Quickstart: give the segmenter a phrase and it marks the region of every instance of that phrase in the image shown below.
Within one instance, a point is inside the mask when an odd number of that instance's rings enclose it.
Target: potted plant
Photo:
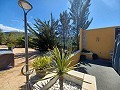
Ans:
[[[42,56],[44,57],[39,57],[35,58],[35,59],[32,64],[32,65],[36,72],[36,75],[41,78],[43,78],[45,75],[48,68],[50,67],[51,57],[47,56]]]
[[[13,52],[14,44],[10,43],[7,44],[8,50],[12,50]]]

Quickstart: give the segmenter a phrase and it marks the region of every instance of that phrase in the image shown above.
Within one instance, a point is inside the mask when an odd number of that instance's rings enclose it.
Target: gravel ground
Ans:
[[[81,90],[81,86],[75,83],[64,79],[63,82],[63,89],[66,90]],[[47,79],[47,80],[40,81],[35,84],[34,83],[33,90],[41,90],[43,86],[47,84],[50,80],[51,79]],[[57,80],[55,84],[50,88],[47,90],[60,90],[59,80]]]
[[[73,82],[72,82],[65,80],[64,81],[63,86],[64,90],[81,90],[81,86]],[[60,89],[59,81],[58,79],[57,82],[48,90],[60,90],[59,87]]]

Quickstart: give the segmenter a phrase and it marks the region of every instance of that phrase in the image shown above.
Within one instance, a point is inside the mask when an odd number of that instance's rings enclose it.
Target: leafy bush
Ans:
[[[33,61],[32,65],[35,70],[43,70],[50,67],[51,57],[45,56],[41,57],[39,57],[35,58],[34,63]]]
[[[7,47],[14,47],[15,45],[11,43],[9,43],[8,42]]]

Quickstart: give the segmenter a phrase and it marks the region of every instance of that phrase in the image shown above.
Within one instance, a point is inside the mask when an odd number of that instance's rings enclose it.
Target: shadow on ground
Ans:
[[[29,59],[33,59],[31,57],[34,55],[38,56],[36,55],[41,55],[43,54],[38,51],[32,52],[34,51],[30,51],[28,54]],[[17,59],[25,57],[25,53],[22,53],[14,55],[14,59]]]
[[[80,68],[77,69],[77,71],[78,71],[92,75],[96,77],[97,90],[120,90],[120,77],[117,73],[112,67],[112,64],[110,60],[99,59],[97,60],[90,60],[80,61]]]
[[[74,70],[84,73],[88,74],[86,73],[88,73],[86,68],[84,67],[80,67]]]
[[[37,57],[40,56],[44,55],[44,52],[34,51],[35,52],[32,51],[28,53],[28,59],[31,60],[32,60]],[[14,59],[26,58],[25,57],[25,53],[19,53],[21,54],[14,55]],[[25,61],[22,62],[15,66],[16,67],[18,67],[25,63]]]
[[[88,67],[89,69],[92,65],[91,64],[103,66],[108,67],[112,67],[112,65],[111,61],[99,59],[95,60],[91,60],[87,59],[88,60],[81,61],[79,62],[80,64],[79,68],[75,69],[77,71],[82,72],[88,74],[87,69]],[[86,67],[87,67],[87,68],[86,69]]]
[[[8,67],[1,68],[0,71],[8,70],[12,68],[11,66],[6,66]]]
[[[26,90],[26,85],[25,84],[21,86],[20,85],[19,90]]]
[[[79,62],[84,65],[84,64],[88,65],[93,64],[102,66],[111,67],[112,67],[112,64],[110,60],[96,59],[98,60],[90,60],[88,59],[84,61]]]
[[[40,80],[40,77],[39,77],[35,75],[31,77],[30,76],[29,82],[30,80],[29,86],[29,90],[32,90],[33,87],[34,89],[33,85]],[[25,84],[21,86],[20,85],[19,90],[26,90],[26,85]]]

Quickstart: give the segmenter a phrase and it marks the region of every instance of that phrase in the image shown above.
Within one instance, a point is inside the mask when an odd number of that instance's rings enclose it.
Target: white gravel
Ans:
[[[63,86],[64,90],[81,90],[81,86],[73,82],[72,82],[65,80],[64,81]],[[60,89],[59,80],[57,80],[57,82],[50,88],[47,90],[60,90],[59,87]]]
[[[75,83],[64,79],[63,82],[63,89],[66,90],[81,90],[81,85],[79,85]],[[47,80],[45,80],[43,81],[38,83],[34,85],[34,86],[33,90],[41,90],[42,86],[43,88],[42,84],[46,85],[44,83],[48,84],[47,83]],[[50,88],[47,90],[60,90],[59,79],[58,79],[54,85]],[[48,81],[49,81],[49,80],[48,79]]]

